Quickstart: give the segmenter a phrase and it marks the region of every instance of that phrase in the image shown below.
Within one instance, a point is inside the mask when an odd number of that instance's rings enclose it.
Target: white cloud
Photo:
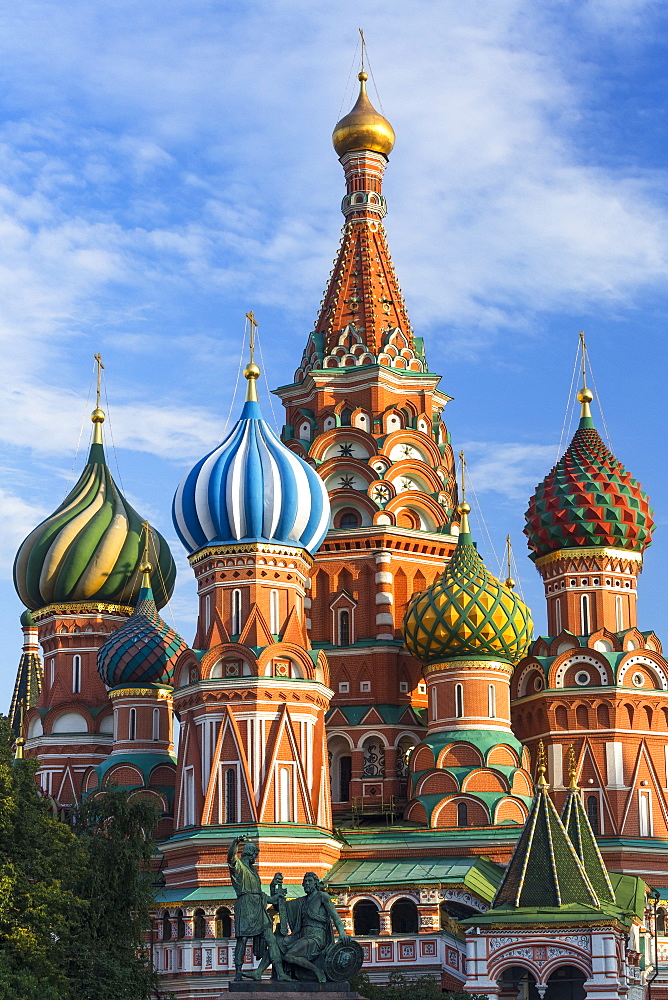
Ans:
[[[556,446],[511,442],[491,442],[469,441],[463,445],[466,456],[467,470],[471,485],[477,493],[497,493],[512,503],[527,502],[535,487],[545,476],[555,463]]]
[[[28,534],[46,515],[47,511],[39,506],[31,504],[14,494],[4,489],[0,489],[0,521],[2,528],[0,535],[0,575],[5,578],[11,575],[11,571],[18,546]]]

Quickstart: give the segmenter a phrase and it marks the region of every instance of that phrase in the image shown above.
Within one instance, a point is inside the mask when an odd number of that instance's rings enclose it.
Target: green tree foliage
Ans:
[[[73,996],[78,1000],[142,1000],[150,995],[156,984],[155,977],[145,945],[145,935],[150,923],[150,911],[153,899],[150,865],[153,850],[150,836],[158,822],[158,812],[152,804],[137,798],[132,799],[126,791],[111,790],[84,802],[78,817],[78,840],[84,848],[87,862],[75,883],[76,894],[87,902],[87,918],[81,930],[78,946],[71,959],[69,976],[74,987]]]
[[[8,721],[0,716],[0,1000],[148,1000],[156,985],[144,943],[152,900],[150,870],[152,847],[150,837],[159,817],[152,805],[129,797],[126,791],[111,790],[84,803],[73,828],[58,819],[52,803],[38,792],[35,782],[36,761],[13,759]]]
[[[373,984],[366,973],[359,974],[351,983],[351,987],[368,1000],[445,1000],[488,1000],[487,995],[473,994],[463,991],[442,992],[438,977],[427,974],[412,979],[401,973],[395,971],[391,973],[387,984]]]

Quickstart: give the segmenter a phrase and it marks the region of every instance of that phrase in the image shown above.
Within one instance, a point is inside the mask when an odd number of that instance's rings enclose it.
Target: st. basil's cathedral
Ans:
[[[345,174],[342,239],[319,312],[291,384],[274,389],[286,408],[280,440],[260,412],[254,359],[246,366],[247,397],[233,431],[186,475],[173,499],[173,521],[198,583],[198,625],[191,647],[159,615],[174,588],[175,564],[167,543],[127,502],[111,475],[104,453],[104,413],[97,404],[88,463],[68,497],[21,544],[14,567],[24,639],[11,713],[18,753],[38,758],[41,789],[65,811],[113,784],[159,805],[159,887],[150,946],[165,989],[178,1000],[218,998],[233,973],[234,930],[227,850],[234,837],[257,840],[264,884],[280,869],[292,894],[300,894],[303,873],[313,870],[326,886],[348,932],[360,941],[371,981],[385,982],[392,970],[437,976],[444,990],[465,989],[497,999],[551,1000],[668,998],[658,961],[668,958],[665,909],[668,892],[668,668],[657,635],[637,627],[636,585],[654,525],[648,497],[600,438],[590,414],[591,391],[582,384],[580,424],[568,448],[529,500],[525,529],[531,557],[544,582],[549,634],[534,638],[530,612],[513,587],[490,574],[476,548],[443,414],[449,399],[410,323],[385,239],[383,177],[394,142],[393,128],[368,100],[364,70],[357,103],[335,128],[332,140]],[[177,753],[174,746],[174,717],[181,723]]]

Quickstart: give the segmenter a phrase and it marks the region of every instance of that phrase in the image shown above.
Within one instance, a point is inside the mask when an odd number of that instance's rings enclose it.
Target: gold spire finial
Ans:
[[[143,574],[142,583],[143,588],[150,587],[150,574],[153,568],[149,560],[150,525],[147,519],[142,524],[144,536],[144,545],[140,570]]]
[[[577,774],[577,763],[573,744],[571,742],[568,752],[568,767],[569,783],[568,788],[571,790],[578,791]]]
[[[100,353],[95,353],[94,358],[97,367],[96,402],[96,406],[91,415],[91,419],[94,425],[93,444],[102,444],[102,435],[101,426],[105,419],[105,412],[100,408],[101,390],[101,373],[104,367]]]
[[[512,559],[512,543],[510,533],[506,537],[506,549],[507,571],[507,577],[505,581],[505,586],[511,590],[516,586],[515,581],[512,575],[511,565]]]
[[[537,768],[537,778],[536,785],[541,789],[547,790],[549,786],[545,776],[547,768],[543,741],[541,739],[538,745]]]
[[[577,396],[578,400],[581,404],[582,408],[581,413],[581,418],[591,418],[591,412],[590,405],[593,399],[593,394],[586,384],[586,348],[584,331],[580,331],[579,335],[580,339],[581,364],[582,386]]]
[[[249,363],[244,370],[244,376],[248,382],[246,401],[258,401],[256,382],[260,374],[260,369],[255,363],[254,359],[255,353],[255,338],[258,325],[254,315],[254,311],[252,310],[245,314],[249,324],[249,349],[250,359]]]
[[[460,533],[469,533],[470,531],[468,516],[471,510],[470,506],[466,500],[466,464],[464,450],[459,452],[459,457],[461,464],[461,491],[462,499],[457,509],[461,517],[460,526]]]

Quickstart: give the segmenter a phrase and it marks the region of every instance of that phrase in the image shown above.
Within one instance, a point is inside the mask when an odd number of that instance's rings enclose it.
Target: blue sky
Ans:
[[[220,439],[230,410],[245,311],[258,315],[269,388],[290,381],[315,316],[338,243],[343,175],[330,143],[331,127],[352,102],[349,78],[360,15],[359,3],[289,0],[227,3],[202,0],[23,1],[0,11],[0,333],[4,371],[0,391],[0,600],[2,659],[0,705],[9,701],[20,646],[19,605],[10,579],[14,552],[25,534],[60,502],[85,461],[93,352],[104,355],[115,454],[107,433],[109,461],[129,500],[170,538],[180,571],[171,612],[186,641],[193,640],[195,585],[170,520],[171,495],[186,469]],[[544,628],[544,597],[521,535],[527,498],[557,457],[579,330],[584,328],[613,449],[653,497],[658,528],[640,585],[640,625],[668,635],[663,587],[668,558],[665,400],[668,227],[666,4],[636,0],[367,0],[362,10],[372,69],[398,140],[386,175],[389,243],[416,333],[424,337],[431,366],[454,401],[444,411],[456,450],[465,447],[473,484],[497,555],[508,532],[513,536],[521,585],[540,629]],[[491,570],[499,567],[478,514],[473,523]],[[273,417],[264,391],[265,417]]]

